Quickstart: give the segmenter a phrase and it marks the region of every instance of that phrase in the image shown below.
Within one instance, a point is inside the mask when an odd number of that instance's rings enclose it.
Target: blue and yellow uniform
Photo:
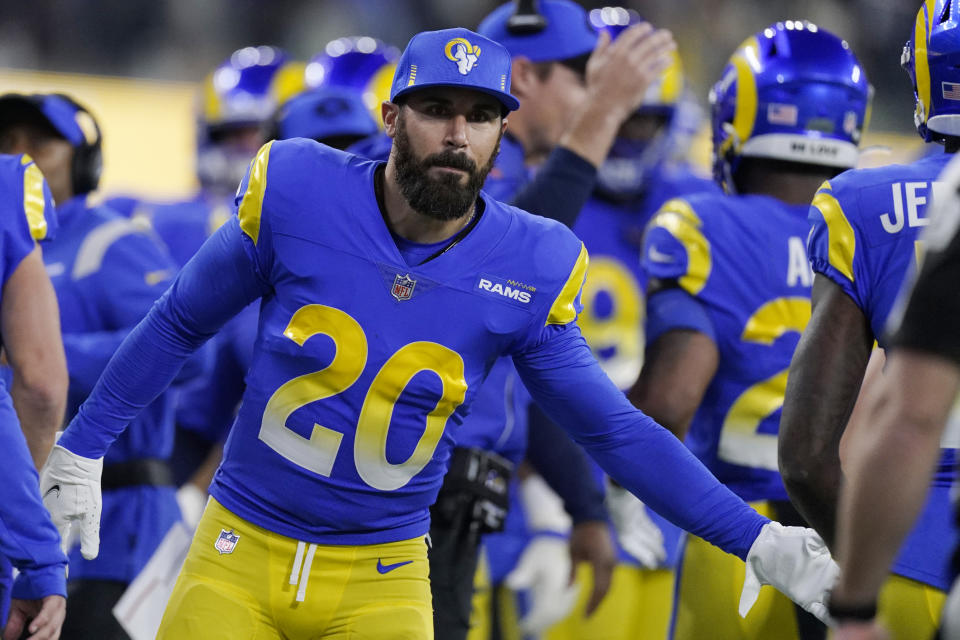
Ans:
[[[703,313],[703,317],[674,316],[650,323],[648,343],[666,331],[690,329],[709,335],[719,352],[719,365],[691,422],[685,444],[728,488],[763,512],[770,513],[769,502],[788,498],[777,468],[777,434],[789,363],[803,328],[809,320],[812,276],[803,247],[807,231],[806,206],[790,206],[768,196],[701,195],[668,201],[650,222],[644,241],[642,265],[650,277],[677,285],[653,296],[693,296]],[[745,620],[735,614],[739,588],[744,576],[744,563],[721,553],[692,536],[685,543],[677,581],[673,638],[731,637],[796,637],[794,606],[788,599],[768,588]]]
[[[175,406],[176,435],[170,461],[175,483],[180,486],[191,477],[205,458],[213,445],[225,438],[243,392],[243,378],[249,366],[256,329],[257,306],[253,305],[232,320],[212,342],[210,349],[212,363],[204,375],[191,379],[181,390]],[[166,247],[178,270],[183,267],[202,245],[232,214],[232,200],[201,191],[192,199],[176,202],[158,203],[127,198],[114,198],[107,201],[110,207],[118,206],[121,212],[137,224],[149,226]]]
[[[136,222],[147,222],[168,249],[170,254],[178,268],[183,266],[212,234],[232,215],[232,199],[207,195],[201,192],[192,199],[173,203],[141,203],[132,211],[131,218]]]
[[[0,521],[3,531],[0,535],[0,629],[6,623],[11,597],[32,600],[55,594],[66,596],[66,558],[60,548],[59,536],[42,502],[38,489],[38,477],[6,385],[0,379],[0,446],[4,450],[3,480],[0,484]],[[40,171],[28,156],[0,155],[0,286],[6,283],[24,258],[36,248],[36,241],[48,240],[56,234],[57,224],[52,197]],[[20,570],[17,579],[13,581],[12,566]]]
[[[663,163],[649,176],[641,197],[618,203],[595,195],[587,202],[572,228],[590,252],[591,260],[582,295],[584,307],[578,322],[585,339],[605,372],[622,391],[630,390],[643,365],[645,300],[648,278],[640,259],[642,237],[647,223],[661,205],[672,198],[703,192],[716,193],[719,189],[713,182],[700,177],[683,165]],[[550,630],[547,637],[552,640],[592,637],[665,637],[669,623],[673,588],[673,571],[677,561],[681,530],[645,506],[648,515],[661,531],[666,557],[660,567],[649,572],[621,548],[611,591],[596,613],[587,618],[582,614],[590,589],[581,587],[581,602],[567,619]],[[637,616],[630,616],[626,612],[636,610]]]
[[[139,322],[168,285],[176,269],[166,251],[154,237],[136,224],[104,207],[87,207],[85,196],[77,196],[56,208],[61,226],[59,236],[45,247],[44,261],[58,298],[62,333],[69,375],[67,416],[72,416],[89,394],[104,368],[131,328]],[[130,582],[142,569],[172,523],[180,517],[172,485],[158,473],[144,478],[143,469],[132,471],[130,466],[149,464],[155,471],[170,454],[172,443],[173,393],[164,394],[151,404],[111,450],[105,461],[103,503],[103,552],[94,561],[83,560],[77,547],[70,553],[70,580],[94,579]]]
[[[429,526],[428,510],[441,483],[449,453],[479,384],[498,357],[511,353],[528,390],[621,483],[671,519],[743,558],[766,521],[714,480],[672,436],[634,408],[602,372],[583,341],[575,322],[588,255],[567,229],[481,196],[476,227],[450,250],[420,266],[407,264],[383,220],[374,191],[378,165],[302,139],[270,143],[260,151],[241,187],[238,214],[210,239],[118,352],[94,392],[61,438],[61,445],[84,456],[100,458],[131,418],[173,379],[182,362],[236,312],[261,297],[260,327],[245,395],[210,492],[215,500],[204,515],[160,631],[160,638],[202,634],[209,624],[238,636],[261,630],[270,637],[363,634],[356,626],[390,624],[400,637],[431,637],[425,534]],[[676,484],[661,483],[668,471]]]
[[[808,253],[814,271],[838,285],[861,310],[880,346],[884,347],[884,327],[908,271],[922,258],[922,246],[918,238],[920,230],[927,225],[926,209],[940,188],[937,177],[953,155],[942,153],[925,157],[909,165],[894,165],[873,169],[849,171],[825,183],[818,191],[809,210],[810,229]],[[902,547],[880,599],[881,615],[898,637],[924,637],[919,630],[928,629],[926,636],[932,635],[937,626],[941,609],[951,582],[949,568],[950,553],[958,541],[958,534],[950,515],[949,489],[956,476],[956,451],[960,443],[953,430],[948,430],[942,442],[942,456],[921,516]],[[916,618],[916,612],[923,612],[923,620]]]

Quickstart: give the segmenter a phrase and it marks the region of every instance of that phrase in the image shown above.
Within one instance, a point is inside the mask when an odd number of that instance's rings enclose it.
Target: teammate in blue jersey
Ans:
[[[303,65],[291,60],[284,50],[270,46],[247,46],[235,51],[204,78],[198,99],[196,131],[198,192],[187,200],[172,202],[153,202],[130,198],[112,198],[106,203],[140,224],[147,224],[164,243],[178,269],[187,263],[199,248],[231,215],[235,190],[250,161],[263,142],[265,129],[279,105],[303,89]],[[243,388],[210,390],[214,382],[195,379],[186,389],[176,408],[174,449],[170,459],[174,480],[181,489],[176,496],[187,524],[201,513],[206,500],[205,491],[210,476],[209,465],[202,464],[209,457],[217,459],[216,445],[224,435],[235,408],[230,398],[238,398]],[[250,344],[232,340],[245,333],[238,319],[211,347],[216,359],[229,358],[231,353],[250,351]],[[255,309],[244,315],[256,315]]]
[[[534,213],[572,224],[595,186],[598,166],[606,156],[622,120],[642,102],[647,87],[668,62],[673,43],[668,33],[642,24],[612,46],[607,33],[601,37],[581,6],[567,0],[552,0],[541,3],[520,2],[503,4],[483,20],[478,31],[504,45],[511,54],[514,88],[520,103],[502,143],[500,155],[483,188],[488,194]],[[561,497],[574,522],[570,534],[570,554],[575,562],[588,562],[593,573],[592,588],[583,589],[587,597],[585,613],[592,614],[610,588],[614,558],[605,513],[601,503],[602,489],[594,480],[587,462],[575,448],[560,447],[569,441],[565,434],[533,408],[536,420],[530,423],[527,459]],[[522,623],[534,633],[529,621],[536,619],[542,627],[564,615],[564,608],[548,594],[566,586],[537,583],[531,586],[532,606]],[[503,412],[467,419],[462,430],[464,443],[486,442],[508,422]],[[519,385],[511,365],[495,368],[480,390],[480,397],[498,408],[506,390]],[[533,544],[520,560],[524,564],[552,565],[564,560],[540,553]],[[532,571],[547,580],[552,571]],[[542,520],[535,514],[526,514],[531,521]]]
[[[591,263],[583,289],[583,309],[578,322],[586,341],[609,377],[621,390],[628,391],[638,377],[644,356],[643,324],[647,278],[638,258],[643,231],[655,211],[669,199],[700,192],[720,192],[713,182],[697,175],[681,158],[689,141],[685,131],[696,128],[689,120],[679,57],[675,55],[672,63],[646,91],[643,104],[622,124],[609,154],[597,172],[597,186],[572,227],[591,254]],[[598,637],[667,637],[673,589],[673,570],[681,531],[652,512],[624,489],[611,485],[607,489],[607,499],[622,551],[609,601],[586,619],[580,609],[549,632],[551,640]],[[590,12],[592,24],[616,37],[630,24],[641,21],[636,12],[620,8],[608,8]]]
[[[840,578],[829,602],[840,623],[837,635],[838,640],[889,640],[890,636],[876,620],[878,595],[902,544],[921,512],[932,476],[938,474],[941,442],[950,426],[948,421],[959,391],[957,324],[960,317],[960,293],[955,285],[960,274],[960,203],[957,190],[960,185],[960,166],[955,158],[938,178],[946,187],[928,214],[929,224],[921,235],[925,251],[924,264],[915,278],[908,278],[887,323],[885,344],[889,354],[883,376],[875,388],[870,389],[859,412],[850,419],[848,453],[844,458],[845,484],[841,497],[836,538],[844,560]],[[943,609],[939,638],[955,638],[960,631],[960,604],[955,581]],[[960,557],[955,548],[950,570],[953,578],[959,573]]]
[[[63,95],[0,96],[0,118],[14,128],[31,132],[16,142],[13,150],[37,153],[37,164],[50,178],[60,226],[58,236],[47,244],[42,257],[58,297],[60,324],[69,374],[68,413],[71,417],[92,389],[101,372],[132,327],[139,322],[167,287],[175,267],[160,242],[108,208],[87,205],[87,195],[96,188],[100,169],[100,131],[89,111]],[[119,441],[103,463],[104,545],[106,552],[99,556],[87,537],[70,554],[70,593],[72,604],[63,630],[68,637],[127,638],[114,617],[106,614],[147,561],[179,513],[166,460],[171,453],[173,396],[167,393],[151,403]],[[60,142],[67,152],[57,156],[38,154],[52,139]],[[37,120],[46,120],[46,127],[34,126]]]
[[[751,604],[759,584],[771,582],[817,612],[836,568],[813,531],[771,523],[722,486],[673,436],[633,407],[598,367],[575,324],[587,255],[580,242],[562,226],[509,207],[479,193],[511,109],[509,55],[500,45],[464,28],[416,34],[398,65],[383,121],[396,146],[387,164],[366,161],[305,140],[273,142],[261,148],[239,190],[238,213],[207,242],[119,350],[51,454],[41,475],[41,488],[66,487],[49,505],[56,524],[79,527],[89,550],[96,547],[100,475],[94,467],[133,418],[172,381],[185,359],[240,309],[261,298],[260,326],[247,388],[204,514],[159,631],[159,637],[433,637],[425,537],[429,508],[439,487],[457,432],[488,369],[500,355],[511,354],[530,393],[621,483],[667,517],[740,557],[751,567],[743,606]],[[517,286],[529,295],[513,298],[503,294]]]
[[[820,181],[856,164],[858,141],[867,116],[869,88],[864,73],[846,42],[811,23],[790,21],[771,25],[739,46],[711,93],[715,176],[731,195],[704,194],[671,200],[652,218],[645,235],[642,266],[649,276],[646,364],[630,396],[634,403],[674,432],[723,483],[762,512],[794,521],[777,467],[777,433],[788,365],[800,334],[809,318],[811,274],[804,249],[807,204]],[[678,572],[672,636],[676,638],[759,638],[822,637],[823,631],[804,627],[817,622],[796,617],[790,601],[770,590],[761,595],[761,604],[742,620],[732,612],[744,568],[738,559],[721,554],[699,538],[687,538]]]
[[[54,443],[55,433],[62,423],[67,387],[66,364],[58,331],[56,297],[43,267],[41,252],[35,241],[52,238],[57,228],[52,196],[38,168],[28,156],[0,155],[0,282],[4,294],[0,300],[0,322],[5,360],[13,370],[12,386],[0,385],[0,446],[5,451],[0,496],[0,626],[4,638],[20,638],[25,629],[30,639],[58,639],[65,612],[66,580],[66,557],[61,549],[59,535],[40,499],[37,470]],[[14,130],[0,119],[0,148],[10,148],[25,130]],[[40,151],[46,155],[64,151],[55,144]],[[11,567],[20,571],[14,582]]]
[[[916,89],[915,123],[923,139],[943,143],[946,153],[927,156],[911,164],[852,171],[824,183],[814,198],[809,217],[811,228],[807,250],[814,272],[813,313],[791,366],[781,433],[780,460],[790,497],[810,523],[832,544],[841,474],[838,445],[854,406],[875,340],[884,348],[883,328],[906,274],[922,255],[917,233],[927,224],[926,207],[938,194],[936,178],[960,145],[960,107],[941,90],[951,82],[960,82],[958,28],[953,18],[957,1],[930,1],[920,9],[901,59]],[[942,458],[921,517],[904,544],[879,601],[880,616],[898,638],[928,638],[933,635],[949,583],[948,558],[958,536],[949,515],[949,486],[955,476],[957,438],[948,434],[942,443]]]

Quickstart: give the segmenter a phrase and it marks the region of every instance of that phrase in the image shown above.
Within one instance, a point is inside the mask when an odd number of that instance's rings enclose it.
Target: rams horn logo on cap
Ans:
[[[480,47],[472,45],[470,42],[463,38],[455,38],[446,43],[443,51],[448,59],[457,63],[460,75],[467,75],[474,67],[481,53]]]

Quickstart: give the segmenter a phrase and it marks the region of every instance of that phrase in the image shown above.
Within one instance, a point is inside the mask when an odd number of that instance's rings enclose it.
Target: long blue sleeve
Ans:
[[[572,228],[581,211],[592,193],[596,182],[597,169],[586,160],[574,152],[562,147],[557,147],[550,154],[533,179],[524,186],[511,202],[515,206],[535,214],[554,219]]]
[[[537,403],[530,403],[529,409],[527,460],[563,501],[565,509],[575,524],[588,521],[607,520],[607,511],[604,504],[604,493],[582,448],[572,441],[567,433],[551,420]]]
[[[715,479],[676,437],[633,406],[602,371],[574,323],[559,327],[551,327],[549,336],[536,346],[513,356],[518,371],[532,396],[601,466],[606,472],[654,510],[678,526],[741,558],[745,558],[760,530],[768,521]]]
[[[169,386],[189,357],[233,316],[254,300],[269,292],[271,288],[260,276],[251,255],[252,249],[243,245],[250,240],[241,232],[237,219],[233,218],[216,232],[181,271],[168,290],[154,305],[147,316],[130,333],[111,360],[87,401],[82,405],[59,442],[70,451],[89,458],[101,458],[109,446],[139,412]]]

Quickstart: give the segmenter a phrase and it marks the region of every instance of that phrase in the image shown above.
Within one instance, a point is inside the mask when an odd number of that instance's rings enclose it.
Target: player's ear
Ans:
[[[387,136],[391,138],[395,137],[397,125],[397,120],[399,117],[400,105],[388,101],[384,101],[381,106],[381,113],[384,126],[384,130]]]
[[[535,64],[530,60],[523,56],[515,56],[512,61],[510,92],[522,101],[525,98],[529,97],[534,89],[535,84],[540,82]]]

